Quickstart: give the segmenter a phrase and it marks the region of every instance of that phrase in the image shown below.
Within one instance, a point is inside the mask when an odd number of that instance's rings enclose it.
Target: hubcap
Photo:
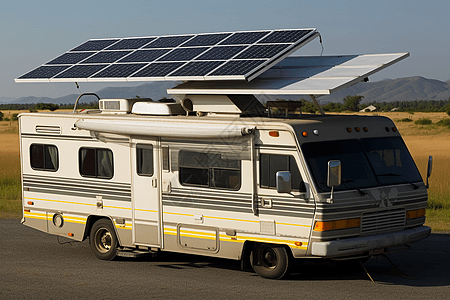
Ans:
[[[111,248],[112,244],[112,238],[111,234],[108,230],[104,228],[100,228],[97,232],[96,234],[95,243],[96,247],[100,252],[104,253],[108,252]]]
[[[275,252],[274,252],[272,248],[265,248],[261,250],[261,265],[265,267],[270,269],[275,268],[275,267],[277,264],[277,256]]]

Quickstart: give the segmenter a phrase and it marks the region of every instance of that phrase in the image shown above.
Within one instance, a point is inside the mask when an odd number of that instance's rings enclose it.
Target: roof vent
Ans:
[[[100,109],[102,113],[108,113],[123,114],[130,113],[132,108],[133,104],[139,101],[153,101],[150,99],[142,98],[138,98],[136,99],[105,99],[99,100],[99,109]]]
[[[131,113],[135,114],[148,115],[159,115],[163,116],[176,115],[180,115],[185,114],[185,112],[181,105],[178,103],[151,102],[135,102],[132,108]]]

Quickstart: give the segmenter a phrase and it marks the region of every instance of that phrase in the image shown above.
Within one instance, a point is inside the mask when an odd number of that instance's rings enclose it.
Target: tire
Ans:
[[[118,240],[113,226],[110,220],[105,219],[101,219],[95,222],[90,232],[90,246],[92,251],[97,258],[104,260],[112,260],[116,257],[118,244]]]
[[[264,278],[271,279],[280,279],[287,275],[289,272],[291,264],[291,260],[289,255],[285,247],[276,245],[264,244],[259,244],[254,247],[251,254],[251,263],[254,270],[258,275]]]

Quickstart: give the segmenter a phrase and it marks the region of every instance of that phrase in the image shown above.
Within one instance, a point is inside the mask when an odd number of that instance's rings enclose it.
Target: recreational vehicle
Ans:
[[[431,170],[431,157],[425,184],[398,130],[390,119],[377,116],[325,115],[315,97],[366,80],[368,76],[406,57],[408,53],[370,55],[286,57],[320,34],[314,29],[243,32],[118,39],[90,40],[15,80],[21,82],[171,80],[184,82],[167,91],[175,100],[156,101],[146,98],[122,99],[99,99],[99,109],[78,110],[76,102],[72,112],[23,113],[19,116],[23,198],[23,224],[45,232],[79,241],[88,239],[93,252],[99,259],[110,260],[118,256],[168,251],[247,261],[260,276],[277,280],[288,273],[294,259],[322,258],[348,260],[380,255],[426,238],[431,228],[424,226],[428,181]],[[259,100],[268,95],[310,95],[318,108],[318,115],[301,114],[301,103],[294,101],[267,101],[264,107]]]

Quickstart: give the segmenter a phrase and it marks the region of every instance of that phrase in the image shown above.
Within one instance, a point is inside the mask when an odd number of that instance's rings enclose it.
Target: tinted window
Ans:
[[[113,176],[113,155],[112,151],[108,149],[96,148],[80,148],[79,153],[79,171],[82,176],[103,178],[107,179],[111,179]]]
[[[219,154],[213,153],[205,153],[190,151],[180,150],[179,155],[179,179],[181,184],[188,185],[193,185],[214,188],[219,188],[237,190],[240,188],[241,182],[241,164],[240,160],[228,159],[223,157]]]
[[[139,145],[139,143],[136,147],[137,174],[143,176],[153,176],[154,171],[153,170],[153,146],[151,145]]]
[[[291,186],[292,190],[296,191],[305,192],[306,188],[302,179],[296,162],[294,157],[290,155],[266,154],[260,154],[260,183],[261,187],[270,188],[276,188],[276,173],[279,171],[290,171],[291,175]]]
[[[30,145],[30,164],[32,168],[36,170],[53,171],[57,171],[59,164],[58,149],[55,145],[35,144]]]

